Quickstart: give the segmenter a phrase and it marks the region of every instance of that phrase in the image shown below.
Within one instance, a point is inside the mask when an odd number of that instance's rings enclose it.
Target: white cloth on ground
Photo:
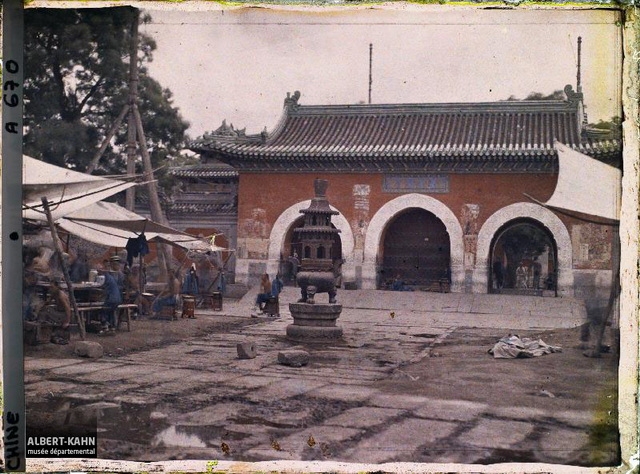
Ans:
[[[516,335],[510,335],[500,339],[488,352],[496,358],[529,358],[557,352],[562,352],[561,346],[552,346],[547,344],[541,339],[521,338]]]

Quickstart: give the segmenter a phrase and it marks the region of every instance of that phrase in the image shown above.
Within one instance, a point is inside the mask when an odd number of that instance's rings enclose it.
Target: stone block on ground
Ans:
[[[278,363],[284,365],[295,367],[300,367],[304,366],[308,364],[310,358],[310,354],[303,350],[287,350],[278,352]]]
[[[100,358],[103,356],[104,352],[102,345],[96,342],[90,341],[78,341],[74,347],[74,351],[77,355],[81,357],[96,358]]]
[[[241,343],[237,343],[237,350],[238,358],[243,359],[254,359],[257,355],[257,351],[254,343],[249,341]]]

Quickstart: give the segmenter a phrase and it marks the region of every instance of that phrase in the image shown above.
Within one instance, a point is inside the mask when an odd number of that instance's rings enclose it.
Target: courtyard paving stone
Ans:
[[[423,418],[458,421],[464,422],[472,420],[478,417],[488,409],[488,405],[482,403],[478,403],[461,400],[448,400],[430,399],[423,405],[413,410],[412,415]]]
[[[456,429],[456,423],[410,418],[393,424],[386,429],[372,436],[359,441],[356,447],[352,448],[343,454],[343,459],[356,460],[362,462],[377,463],[395,461],[409,461],[414,459],[413,453],[421,446],[430,445],[441,439],[450,435]]]
[[[533,426],[531,423],[509,420],[501,420],[483,419],[473,428],[459,436],[459,442],[472,446],[495,449],[500,448],[507,449],[516,444],[524,440],[533,430]]]
[[[329,425],[345,427],[362,428],[370,428],[382,424],[389,424],[391,419],[395,418],[407,412],[404,410],[390,408],[368,407],[357,407],[348,410],[334,417],[328,419],[323,422],[324,425]]]
[[[324,399],[335,400],[339,400],[347,402],[364,402],[379,392],[376,390],[368,387],[364,387],[358,384],[349,385],[337,383],[333,383],[313,390],[310,394],[310,396]]]
[[[312,381],[294,378],[286,378],[274,383],[266,386],[256,391],[246,394],[246,398],[251,401],[274,400],[279,400],[296,396],[301,395],[318,388],[327,385],[331,381]]]
[[[287,287],[281,299],[281,319],[263,318],[252,325],[134,353],[110,360],[46,359],[28,358],[27,390],[30,398],[71,394],[79,395],[73,402],[106,402],[139,407],[146,413],[155,410],[167,426],[155,438],[153,450],[163,443],[182,443],[197,453],[224,456],[220,449],[222,441],[230,446],[232,458],[255,460],[320,460],[381,463],[394,461],[473,462],[492,458],[496,450],[519,450],[525,444],[536,444],[548,461],[580,456],[580,450],[588,441],[587,428],[594,422],[586,411],[567,409],[569,401],[542,399],[528,407],[490,405],[462,400],[441,400],[427,395],[411,377],[417,367],[407,365],[429,356],[458,325],[477,328],[524,328],[535,318],[542,327],[568,327],[576,322],[582,307],[571,301],[550,301],[550,307],[564,313],[562,322],[555,316],[540,317],[525,307],[532,299],[500,295],[406,294],[398,306],[398,292],[375,292],[376,298],[366,298],[367,291],[342,292],[344,311],[337,323],[345,328],[345,339],[339,343],[319,346],[299,344],[286,340],[285,327],[293,321],[284,306],[298,293]],[[277,364],[277,351],[300,346],[311,352],[310,364],[299,369]],[[440,377],[437,382],[450,391],[468,375],[470,382],[481,383],[495,379],[489,373],[468,373],[454,380]],[[237,356],[236,343],[251,340],[259,347],[256,359],[239,360]],[[225,305],[230,315],[244,307],[245,301]],[[429,382],[426,372],[420,372],[419,384]],[[468,310],[488,311],[469,318]],[[420,362],[430,368],[435,359]],[[407,389],[405,393],[394,388],[395,383]],[[468,331],[471,336],[485,333]]]
[[[552,460],[563,460],[571,457],[575,458],[586,457],[593,448],[589,448],[589,435],[586,430],[566,429],[554,427],[553,429],[542,434],[539,442],[540,446],[540,450],[539,455],[542,459],[546,458]]]

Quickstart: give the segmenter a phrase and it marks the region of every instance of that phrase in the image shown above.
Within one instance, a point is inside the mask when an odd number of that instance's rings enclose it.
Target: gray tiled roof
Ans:
[[[621,140],[589,138],[581,133],[581,117],[578,100],[507,101],[483,103],[412,104],[309,106],[299,105],[296,100],[286,99],[284,115],[275,130],[271,134],[245,135],[244,131],[234,133],[233,127],[224,127],[224,132],[208,134],[191,144],[193,150],[240,168],[267,166],[275,168],[320,161],[326,166],[333,160],[338,168],[346,163],[366,162],[375,164],[394,160],[420,162],[476,157],[490,160],[516,157],[536,159],[555,159],[554,141],[559,141],[581,152],[594,157],[602,157],[621,152]],[[567,95],[575,100],[575,95],[569,87]]]

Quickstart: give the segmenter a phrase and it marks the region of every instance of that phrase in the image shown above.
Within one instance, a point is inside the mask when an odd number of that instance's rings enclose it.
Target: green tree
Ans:
[[[25,153],[54,164],[84,171],[128,100],[131,26],[136,14],[134,9],[128,7],[103,9],[28,9],[25,13]],[[170,164],[184,146],[188,126],[172,103],[172,94],[149,75],[145,65],[152,60],[152,53],[157,46],[149,36],[139,35],[138,51],[139,71],[139,98],[138,102],[153,167],[158,168]],[[96,170],[96,174],[116,174],[125,172],[127,135],[126,126],[122,126],[111,141]]]
[[[507,99],[507,101],[528,100],[565,100],[566,98],[563,90],[556,90],[550,94],[546,94],[539,92],[531,92],[523,99],[518,99],[515,95],[510,95]]]
[[[611,138],[620,139],[622,135],[622,120],[620,116],[616,116],[607,121],[601,120],[596,123],[589,124],[589,131],[594,132],[599,132],[598,134],[606,138]]]
[[[524,100],[565,100],[566,98],[565,93],[561,90],[556,90],[550,94],[544,94],[540,92],[532,92],[526,96]]]

